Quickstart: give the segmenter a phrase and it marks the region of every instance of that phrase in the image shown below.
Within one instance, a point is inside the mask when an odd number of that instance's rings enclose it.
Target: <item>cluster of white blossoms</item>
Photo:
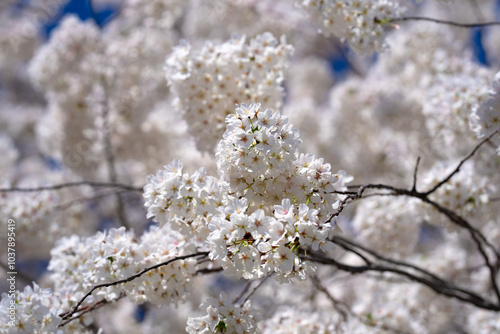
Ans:
[[[277,280],[286,281],[293,277],[304,279],[310,265],[299,257],[300,247],[327,251],[331,246],[327,239],[331,227],[331,223],[323,223],[334,211],[338,196],[333,191],[342,189],[347,177],[343,174],[331,174],[329,165],[311,155],[297,154],[297,147],[300,143],[299,134],[283,115],[270,109],[260,110],[260,104],[242,104],[226,119],[227,129],[217,148],[216,155],[220,180],[207,176],[202,168],[191,176],[182,173],[182,164],[175,160],[155,176],[149,178],[144,193],[148,216],[163,224],[167,223],[187,235],[193,236],[211,250],[211,258],[215,260],[229,273],[235,276],[255,279],[274,273]]]
[[[57,97],[61,102],[82,99],[92,91],[92,84],[99,81],[99,69],[94,62],[96,59],[89,59],[87,53],[95,53],[101,47],[99,30],[97,26],[91,22],[82,22],[75,16],[69,16],[63,21],[61,26],[51,38],[50,43],[41,48],[32,62],[29,69],[32,81],[38,87]],[[79,71],[79,76],[75,78],[72,74]]]
[[[0,314],[0,333],[92,333],[87,327],[94,321],[92,317],[84,315],[80,321],[72,321],[63,327],[57,328],[62,323],[61,314],[71,309],[89,289],[98,284],[111,282],[127,278],[151,266],[173,259],[177,256],[194,253],[195,249],[190,241],[166,226],[162,228],[152,227],[137,240],[133,233],[121,228],[98,233],[91,237],[81,238],[76,235],[60,239],[51,252],[52,257],[48,267],[50,273],[48,280],[53,284],[53,291],[41,289],[35,284],[33,289],[28,285],[23,292],[16,291],[14,297],[2,294]],[[192,278],[196,272],[196,260],[192,258],[175,261],[152,270],[130,282],[100,289],[87,299],[85,306],[100,301],[114,301],[126,295],[132,301],[137,304],[148,302],[157,305],[177,304],[181,301],[185,301],[192,289]],[[10,307],[10,299],[15,302],[14,307]],[[9,325],[10,319],[14,319],[14,326]]]
[[[307,12],[311,21],[317,25],[322,33],[327,36],[334,35],[346,41],[352,48],[361,53],[366,53],[370,54],[377,51],[382,51],[386,46],[384,41],[387,22],[400,16],[403,11],[398,2],[389,0],[356,0],[352,1],[330,0],[297,0],[295,5]]]
[[[41,237],[41,233],[45,234],[47,231],[41,231],[41,227],[50,228],[52,216],[50,217],[54,210],[54,204],[59,204],[60,200],[58,196],[52,192],[45,191],[23,194],[15,193],[9,194],[1,193],[0,197],[2,200],[2,206],[0,209],[0,216],[5,217],[11,217],[19,221],[18,227],[28,233],[40,234],[37,236]]]
[[[480,208],[488,202],[489,195],[496,185],[490,185],[486,176],[479,174],[473,161],[467,161],[461,168],[460,172],[434,192],[430,197],[433,200],[444,207],[465,217],[470,217]],[[438,163],[424,174],[421,182],[423,189],[429,189],[435,186],[455,169],[460,161],[451,161]],[[459,227],[451,224],[448,219],[435,209],[421,203],[420,215],[424,214],[428,222],[432,224],[445,224],[446,227],[454,229]]]
[[[13,87],[10,85],[21,84],[26,84],[26,77],[23,68],[26,62],[30,60],[43,41],[42,35],[39,30],[51,21],[58,12],[60,8],[66,4],[69,0],[32,0],[27,3],[20,3],[16,0],[3,0],[0,6],[0,68],[1,72],[0,79],[3,89]]]
[[[293,43],[295,51],[299,54],[307,54],[314,53],[325,47],[321,36],[313,25],[309,24],[307,17],[300,9],[294,7],[292,2],[288,0],[261,1],[249,0],[220,0],[215,3],[207,2],[203,0],[191,0],[185,2],[190,4],[186,9],[181,28],[184,37],[191,42],[203,40],[226,40],[228,36],[236,34],[254,37],[269,31],[275,36],[287,35],[287,41]],[[302,28],[297,29],[298,25]]]
[[[289,73],[287,77],[287,99],[291,98],[297,101],[310,100],[320,103],[325,100],[334,82],[334,75],[329,62],[321,57],[313,56],[309,56],[305,58],[290,64]],[[289,106],[293,108],[293,104]]]
[[[215,45],[210,42],[206,43],[201,50],[195,50],[186,42],[176,47],[166,61],[167,78],[176,98],[175,103],[176,107],[183,115],[189,125],[189,132],[196,140],[198,149],[205,151],[212,151],[225,129],[224,121],[226,116],[233,112],[235,103],[247,103],[260,101],[279,109],[282,103],[283,91],[282,83],[288,59],[293,50],[291,46],[287,44],[284,38],[280,42],[269,32],[255,37],[247,42],[245,37],[234,37],[230,40],[220,45]]]
[[[162,226],[168,223],[173,229],[202,243],[208,235],[207,223],[216,212],[217,208],[223,205],[223,191],[227,190],[215,177],[207,175],[206,170],[201,168],[191,175],[182,172],[183,163],[176,159],[159,171],[153,176],[148,176],[144,192],[145,205],[148,209],[147,218],[151,218]]]
[[[320,249],[324,251],[331,249],[332,245],[327,239],[331,225],[327,223],[321,223],[318,218],[318,210],[309,209],[307,205],[302,203],[297,207],[291,203],[289,199],[284,199],[282,205],[274,205],[274,217],[266,216],[263,209],[259,209],[248,215],[248,208],[246,199],[239,200],[235,199],[232,205],[227,206],[221,214],[213,218],[209,225],[211,232],[208,238],[211,250],[210,256],[220,264],[228,274],[249,279],[256,279],[275,273],[274,278],[280,282],[289,282],[291,278],[306,279],[308,274],[316,268],[301,258],[299,252],[303,252],[304,249],[311,248],[316,251]]]
[[[423,104],[422,112],[425,117],[428,132],[436,141],[435,145],[446,147],[455,146],[454,150],[446,150],[442,152],[443,156],[460,156],[468,153],[469,147],[475,143],[476,137],[470,129],[473,121],[473,116],[481,103],[487,100],[491,78],[491,71],[476,64],[456,57],[450,58],[449,53],[441,52],[435,56],[433,65],[437,73],[427,92],[427,98]]]
[[[450,315],[458,313],[455,300],[441,299],[439,295],[425,286],[408,284],[407,282],[399,282],[395,284],[391,280],[391,275],[386,275],[381,279],[369,279],[361,281],[355,281],[355,284],[363,284],[371,296],[366,298],[366,294],[357,294],[357,299],[352,309],[365,320],[365,325],[355,331],[347,331],[347,333],[381,333],[385,334],[394,333],[394,329],[404,329],[409,333],[420,333],[424,334],[445,333],[449,325]],[[371,324],[373,329],[367,328],[366,323]]]
[[[92,286],[100,284],[127,278],[153,265],[164,262],[177,256],[188,254],[194,251],[188,240],[166,227],[161,228],[153,227],[137,240],[132,232],[127,232],[124,227],[117,229],[111,229],[108,233],[100,232],[93,237],[83,238],[73,237],[61,239],[51,252],[52,258],[48,268],[52,271],[50,279],[54,282],[56,291],[66,297],[68,305],[74,305]],[[196,259],[189,258],[183,260],[179,260],[152,270],[132,281],[122,284],[99,289],[87,302],[93,302],[105,299],[109,301],[116,300],[123,294],[127,295],[134,302],[140,304],[147,301],[157,305],[175,304],[185,299],[192,286],[191,278],[196,272]]]
[[[484,138],[500,128],[500,71],[495,76],[492,86],[489,92],[489,96],[477,109],[471,120],[471,126],[478,138]],[[497,151],[500,156],[500,141],[496,138],[492,138],[492,142],[498,146]]]
[[[421,252],[417,252],[413,254],[408,258],[408,262],[417,264],[424,269],[434,273],[440,277],[455,282],[466,282],[472,289],[482,291],[487,291],[475,283],[480,281],[481,276],[486,273],[477,273],[477,281],[467,279],[468,275],[467,269],[475,266],[482,261],[477,253],[472,251],[466,250],[461,243],[462,241],[457,233],[443,234],[440,238],[441,244]],[[423,234],[424,242],[426,237],[425,232]],[[427,247],[421,247],[424,249]]]
[[[375,182],[383,177],[393,185],[396,178],[401,179],[408,171],[408,161],[414,167],[414,158],[426,137],[425,124],[418,103],[418,99],[412,96],[404,86],[390,77],[383,77],[371,71],[368,77],[361,79],[356,77],[348,79],[341,86],[336,86],[331,90],[328,108],[324,114],[320,136],[320,154],[326,159],[338,162],[340,168],[347,170],[360,182]],[[338,145],[338,149],[332,150],[331,146],[334,141]],[[377,136],[377,140],[372,140],[373,136]],[[345,117],[346,113],[353,117]]]
[[[13,141],[11,137],[5,134],[0,133],[0,155],[3,157],[0,161],[0,171],[1,175],[8,175],[12,169],[16,161],[19,157],[19,153],[15,146]]]
[[[60,311],[52,306],[54,297],[49,289],[42,289],[35,282],[32,289],[29,285],[25,287],[24,291],[17,291],[11,295],[3,292],[0,304],[0,332],[8,334],[57,333],[57,327],[62,321],[58,315]]]
[[[266,319],[261,325],[263,334],[276,334],[299,333],[315,333],[319,334],[338,333],[345,333],[341,330],[342,326],[340,324],[342,321],[339,314],[335,312],[328,312],[317,310],[316,312],[312,312],[309,310],[301,310],[285,306],[278,309],[271,318]]]
[[[0,27],[0,69],[3,71],[4,75],[13,76],[15,75],[15,71],[20,61],[27,61],[34,53],[39,42],[36,29],[27,17],[12,19],[5,10],[0,13],[1,20]],[[27,30],[26,27],[31,27],[35,29]]]
[[[150,170],[158,168],[163,161],[155,156],[167,156],[178,151],[193,151],[191,141],[177,139],[185,134],[185,126],[181,125],[173,132],[160,125],[166,122],[179,122],[165,106],[170,96],[162,69],[165,57],[179,40],[173,27],[177,19],[182,13],[182,3],[178,1],[133,1],[124,3],[122,20],[114,21],[103,30],[90,21],[82,22],[75,16],[66,17],[53,32],[48,43],[44,44],[30,64],[29,73],[34,84],[45,96],[48,102],[47,111],[37,124],[38,148],[45,154],[58,160],[78,174],[88,179],[109,179],[108,146],[112,144],[116,177],[126,183],[141,182]],[[140,134],[140,142],[133,138]]]
[[[465,328],[470,332],[474,332],[478,334],[487,334],[496,333],[500,332],[500,319],[497,312],[490,312],[483,310],[473,310],[472,312],[467,314],[467,320]]]
[[[20,236],[17,241],[19,248],[19,254],[38,258],[48,254],[54,243],[58,238],[76,233],[83,235],[93,234],[96,227],[96,213],[88,209],[87,205],[77,200],[91,196],[90,187],[73,187],[59,190],[58,192],[48,190],[28,192],[0,192],[0,228],[7,230],[7,224],[9,219],[16,221],[16,232]],[[23,180],[15,183],[15,187],[49,187],[54,184],[64,183],[77,178],[71,173],[60,173],[49,170],[43,162],[37,159],[20,166],[16,170],[13,179]],[[2,187],[13,186],[8,183],[4,183]],[[6,251],[0,249],[0,253]],[[85,219],[86,223],[82,224]]]
[[[268,109],[262,110],[260,104],[242,105],[236,108],[236,112],[226,117],[227,129],[217,147],[216,156],[218,170],[224,180],[228,182],[231,190],[238,197],[245,197],[252,209],[263,208],[268,215],[273,204],[281,204],[282,199],[290,199],[296,204],[307,203],[309,207],[319,210],[318,219],[324,219],[335,210],[332,206],[338,198],[333,190],[340,190],[349,179],[343,171],[336,174],[331,172],[331,165],[311,154],[298,154],[298,147],[301,141],[299,132],[288,122],[288,118],[275,111]]]
[[[124,2],[123,15],[124,21],[133,26],[147,27],[151,28],[156,27],[163,29],[164,31],[170,29],[182,15],[186,2],[182,0],[125,0]]]
[[[52,191],[44,191],[24,193],[0,193],[0,200],[2,204],[0,208],[0,228],[7,230],[7,221],[12,218],[16,223],[16,232],[23,238],[18,238],[17,242],[20,248],[19,254],[38,258],[49,252],[55,241],[59,238],[76,233],[83,235],[91,235],[96,227],[95,217],[96,213],[88,210],[86,205],[79,203],[75,203],[75,199],[81,198],[88,195],[90,189],[80,188],[66,189],[58,194]],[[61,178],[51,179],[50,185],[54,182],[61,182]],[[38,183],[24,183],[20,185],[33,185]],[[81,222],[85,220],[89,220],[85,225]]]
[[[237,305],[223,293],[217,298],[209,298],[200,305],[200,309],[207,313],[199,317],[192,317],[188,318],[186,330],[189,334],[201,333],[205,334],[214,333],[226,333],[243,334],[258,333],[259,330],[257,326],[258,316],[255,309],[251,306],[251,302],[247,301],[242,305]]]
[[[419,239],[419,234],[421,222],[416,216],[415,206],[415,202],[402,197],[395,198],[387,197],[376,197],[363,200],[357,208],[353,223],[357,239],[370,248],[385,255],[396,257],[405,257],[413,253]]]

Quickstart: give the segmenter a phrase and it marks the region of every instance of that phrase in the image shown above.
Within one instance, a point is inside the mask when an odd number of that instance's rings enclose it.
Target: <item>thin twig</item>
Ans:
[[[347,305],[346,304],[338,300],[332,296],[325,286],[323,286],[321,282],[317,276],[313,274],[314,275],[310,275],[312,283],[313,283],[318,290],[325,294],[326,297],[331,301],[333,306],[337,312],[339,312],[342,317],[345,323],[346,320],[347,322],[347,311],[339,307],[341,305],[345,307]]]
[[[426,192],[420,192],[416,190],[416,182],[417,166],[415,169],[413,187],[409,190],[383,184],[372,184],[360,185],[356,192],[352,191],[344,192],[345,198],[340,202],[338,210],[327,219],[327,223],[340,214],[344,208],[346,204],[375,194],[364,194],[369,189],[375,189],[389,191],[385,193],[375,195],[396,196],[407,196],[417,198],[433,207],[455,224],[468,231],[478,251],[482,256],[489,271],[492,288],[495,294],[499,304],[493,304],[473,292],[457,287],[433,274],[415,266],[382,257],[374,252],[341,238],[334,239],[338,245],[362,258],[366,262],[364,266],[353,267],[338,262],[329,258],[326,263],[333,264],[339,269],[354,273],[359,273],[367,271],[391,272],[421,283],[428,286],[435,291],[444,295],[456,298],[483,308],[494,310],[500,310],[500,289],[495,279],[500,266],[500,252],[487,239],[480,230],[474,227],[464,218],[429,198],[431,194],[457,174],[463,164],[473,156],[485,142],[489,142],[492,137],[500,131],[498,128],[481,142],[464,158],[460,162],[457,167],[434,187]],[[409,268],[427,276],[427,277],[418,276],[401,269],[379,265],[371,262],[354,248],[361,249],[378,258],[393,265]],[[490,260],[486,247],[490,249],[496,256],[495,264]]]
[[[321,282],[317,276],[313,275],[311,277],[313,283],[318,290],[325,294],[325,295],[331,302],[333,306],[341,315],[344,321],[347,321],[347,314],[348,314],[367,326],[380,328],[384,330],[394,332],[394,333],[405,334],[410,334],[399,329],[393,328],[384,324],[377,324],[372,320],[366,319],[355,312],[352,309],[348,304],[335,298]],[[342,305],[342,308],[338,307]]]
[[[121,190],[117,191],[114,191],[104,192],[91,197],[79,197],[58,205],[54,207],[54,210],[63,211],[69,208],[74,205],[79,204],[83,202],[91,202],[111,195],[115,195],[117,193],[121,193],[127,191],[125,190]]]
[[[82,181],[75,182],[70,182],[56,185],[35,187],[27,188],[14,187],[8,188],[0,188],[0,192],[38,192],[48,190],[59,190],[64,188],[84,186],[100,187],[111,188],[118,188],[129,191],[143,192],[143,187],[137,187],[120,183],[106,182]]]
[[[450,289],[454,289],[468,295],[472,298],[476,298],[478,296],[476,294],[469,291],[461,288],[441,278],[433,273],[412,264],[401,261],[399,261],[385,257],[366,247],[352,241],[344,238],[340,236],[334,236],[331,241],[347,250],[353,252],[352,248],[349,247],[345,244],[348,244],[365,252],[371,255],[380,260],[397,266],[406,267],[428,276],[433,279],[440,282],[444,285],[448,286]]]
[[[431,189],[426,192],[424,192],[425,195],[429,195],[435,191],[448,181],[457,173],[458,173],[463,164],[473,156],[479,149],[483,144],[487,142],[495,135],[500,132],[500,128],[499,128],[484,139],[478,144],[476,146],[467,156],[463,158],[455,169],[446,177],[440,182]]]
[[[393,195],[396,196],[403,195],[418,198],[424,202],[428,203],[457,225],[467,230],[471,236],[479,251],[484,259],[486,264],[490,270],[491,283],[498,300],[500,301],[500,290],[495,279],[496,274],[499,263],[500,255],[498,251],[486,238],[479,230],[475,228],[467,221],[452,211],[442,206],[436,202],[428,198],[428,194],[415,191],[397,188],[392,186],[380,184],[368,184],[359,188],[358,192],[356,196],[352,195],[347,196],[353,201],[362,198],[367,189],[383,189],[392,191]],[[492,264],[483,246],[483,244],[489,247],[494,252],[497,257],[496,265]],[[345,198],[342,202],[338,212],[333,214],[333,216],[341,211],[347,202]],[[468,158],[473,157],[470,154]]]
[[[250,292],[244,299],[240,304],[240,307],[245,304],[245,303],[257,290],[268,278],[272,276],[272,274],[271,274],[262,278],[258,283]]]
[[[202,275],[206,274],[217,273],[223,271],[223,268],[221,267],[217,267],[215,268],[208,268],[200,269],[196,271],[196,275]]]
[[[417,177],[418,169],[420,161],[420,155],[417,159],[415,166],[413,177],[413,182],[412,191],[418,192],[417,191],[416,187],[417,185]]]

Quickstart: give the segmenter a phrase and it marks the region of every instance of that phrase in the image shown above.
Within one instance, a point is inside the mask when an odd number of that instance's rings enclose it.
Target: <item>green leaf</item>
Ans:
[[[224,321],[220,320],[218,324],[216,325],[215,329],[216,333],[225,333],[227,329],[227,326]]]

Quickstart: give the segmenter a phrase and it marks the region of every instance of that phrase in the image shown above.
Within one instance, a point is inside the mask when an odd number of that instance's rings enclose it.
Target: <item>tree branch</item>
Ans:
[[[269,274],[261,279],[250,292],[241,302],[240,305],[240,307],[243,306],[248,299],[257,291],[268,278],[272,276],[272,274]]]
[[[176,261],[182,260],[199,256],[207,256],[210,252],[197,252],[197,253],[175,257],[164,262],[148,267],[144,269],[138,273],[121,280],[116,281],[112,282],[99,284],[92,287],[91,290],[86,293],[71,310],[65,313],[58,315],[64,320],[68,319],[77,312],[79,311],[79,308],[82,304],[94,291],[103,287],[107,287],[129,282],[134,280],[137,278],[150,271],[169,264]]]
[[[500,132],[500,128],[499,128],[484,139],[478,144],[476,146],[467,156],[463,158],[455,169],[451,173],[435,186],[431,189],[426,192],[422,193],[425,195],[429,195],[431,194],[438,189],[444,184],[450,180],[456,173],[458,173],[463,164],[473,156],[478,150],[481,146],[487,142],[495,135]]]
[[[464,218],[429,198],[429,196],[456,175],[464,163],[474,155],[484,143],[489,142],[492,137],[500,132],[500,127],[484,139],[465,157],[461,160],[457,167],[435,186],[426,192],[420,192],[416,190],[416,178],[419,159],[417,162],[413,178],[413,187],[409,190],[382,184],[368,184],[358,186],[357,191],[337,192],[346,196],[340,203],[338,210],[329,217],[326,222],[330,221],[341,213],[347,203],[367,197],[374,194],[365,195],[365,191],[369,189],[376,189],[388,191],[387,193],[380,193],[374,195],[399,196],[407,196],[417,198],[433,207],[452,222],[468,231],[489,270],[491,285],[499,304],[493,304],[474,293],[456,286],[425,270],[409,264],[385,258],[368,249],[340,237],[335,237],[331,240],[343,248],[357,255],[363,259],[366,265],[356,267],[345,265],[332,259],[322,260],[334,265],[338,268],[353,273],[358,273],[368,271],[390,272],[395,273],[428,286],[436,292],[468,302],[482,308],[500,310],[500,290],[496,281],[496,275],[500,267],[500,254],[496,247],[490,243],[480,230],[474,227]],[[379,259],[392,265],[400,266],[416,270],[427,277],[415,275],[403,270],[374,264],[356,249],[360,249]],[[488,255],[486,246],[496,255],[496,260],[493,264]]]
[[[355,248],[359,249],[373,256],[377,259],[391,264],[397,266],[405,267],[416,271],[429,277],[429,278],[441,283],[451,289],[456,290],[470,297],[479,301],[483,300],[483,298],[473,292],[464,289],[457,286],[452,283],[441,278],[433,273],[412,264],[401,261],[399,261],[385,257],[366,247],[356,243],[352,241],[339,236],[335,236],[329,240],[338,245],[348,251],[353,252]],[[367,264],[371,265],[372,261]]]
[[[49,186],[45,186],[26,188],[13,187],[9,188],[0,188],[0,193],[5,192],[38,192],[48,190],[59,190],[65,188],[83,186],[101,187],[110,188],[118,188],[129,191],[143,192],[143,187],[137,187],[129,185],[118,183],[103,182],[85,181],[79,181],[77,182],[71,182],[55,185]]]
[[[331,301],[332,305],[337,312],[342,316],[344,322],[347,321],[347,311],[339,307],[340,306],[350,309],[346,304],[340,301],[333,297],[323,284],[321,282],[317,276],[313,274],[314,275],[310,275],[311,280],[315,287],[320,291],[325,294],[326,297]]]
[[[78,319],[83,315],[99,308],[107,304],[109,304],[109,301],[105,300],[100,300],[94,304],[85,306],[79,310],[79,314],[73,317],[67,319],[61,322],[58,326],[58,327],[62,327],[74,320]],[[123,293],[122,295],[119,296],[117,300],[118,300],[124,297]]]
[[[114,194],[119,193],[125,192],[127,190],[111,190],[113,191],[103,192],[101,193],[91,197],[79,197],[58,205],[54,207],[54,210],[63,211],[69,208],[74,205],[79,204],[83,202],[91,202]]]
[[[471,292],[467,293],[463,293],[459,290],[453,288],[448,284],[444,284],[438,280],[436,280],[416,275],[401,269],[373,263],[368,265],[356,266],[347,265],[331,258],[327,258],[317,254],[310,254],[308,260],[319,263],[328,265],[332,265],[341,270],[349,272],[353,274],[359,274],[371,271],[381,273],[392,273],[422,284],[428,287],[434,291],[440,294],[458,299],[464,302],[472,304],[480,308],[495,311],[500,311],[500,305],[495,304],[480,297]]]
[[[417,198],[432,206],[454,223],[468,231],[472,238],[490,271],[491,284],[499,302],[500,300],[500,290],[495,278],[500,264],[500,253],[487,239],[480,231],[472,226],[467,220],[450,210],[442,206],[436,202],[428,198],[427,194],[415,191],[397,188],[391,186],[379,184],[369,184],[359,188],[357,196],[351,196],[353,201],[367,196],[363,196],[366,189],[381,189],[390,190],[394,196],[404,195],[407,196]],[[496,256],[496,264],[492,264],[483,246],[488,246]]]

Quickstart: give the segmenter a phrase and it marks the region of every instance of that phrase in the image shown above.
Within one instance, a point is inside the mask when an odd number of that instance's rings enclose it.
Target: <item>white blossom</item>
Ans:
[[[174,48],[173,52],[166,61],[166,71],[169,84],[176,96],[175,105],[177,110],[182,113],[189,125],[189,132],[195,137],[198,149],[205,151],[212,151],[225,129],[224,121],[226,116],[232,112],[235,104],[255,102],[261,101],[277,108],[282,104],[283,89],[282,85],[287,65],[287,61],[293,50],[291,46],[287,44],[284,37],[279,42],[271,33],[265,33],[247,41],[245,37],[235,37],[220,45],[207,42],[201,50],[196,50],[186,40]]]
[[[326,0],[328,1],[310,0],[303,1],[299,0],[295,2],[297,6],[307,12],[309,19],[317,25],[322,33],[327,36],[333,34],[344,40],[352,47],[356,50],[362,53],[372,53],[376,51],[382,51],[386,46],[384,42],[385,24],[391,20],[400,16],[403,10],[399,5],[398,2],[387,0],[367,1],[369,0],[352,1]]]

